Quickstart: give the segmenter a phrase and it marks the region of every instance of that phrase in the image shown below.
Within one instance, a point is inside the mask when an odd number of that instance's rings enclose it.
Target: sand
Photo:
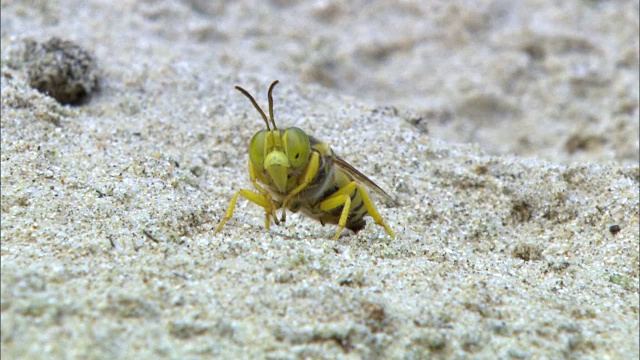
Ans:
[[[248,2],[166,1],[59,1],[2,1],[2,81],[1,358],[149,359],[154,358],[309,359],[637,359],[639,355],[639,218],[638,1],[484,1],[480,2],[292,1]],[[247,169],[249,139],[265,126],[250,102],[232,87],[241,84],[266,108],[266,89],[275,78],[281,81],[274,91],[276,121],[282,127],[297,126],[332,145],[333,150],[370,177],[394,198],[396,205],[373,199],[397,236],[394,240],[371,221],[358,235],[347,231],[334,242],[335,226],[324,226],[300,214],[289,214],[286,224],[265,229],[264,210],[242,199],[222,232],[214,232],[236,190],[251,187]],[[15,54],[28,38],[42,44],[52,37],[69,40],[92,55],[99,73],[99,85],[81,105],[64,105],[29,86],[30,63]]]

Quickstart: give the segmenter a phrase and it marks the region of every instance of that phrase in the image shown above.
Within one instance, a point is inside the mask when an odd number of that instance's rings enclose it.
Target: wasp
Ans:
[[[217,228],[218,233],[232,216],[237,200],[240,195],[264,209],[266,213],[266,228],[268,229],[272,219],[276,225],[286,221],[286,209],[294,213],[299,211],[312,218],[317,220],[322,224],[338,224],[338,229],[333,240],[337,240],[344,228],[349,229],[356,233],[364,228],[366,223],[364,217],[368,215],[372,217],[375,223],[383,227],[388,235],[395,239],[395,235],[379,213],[365,188],[367,187],[386,200],[393,203],[393,199],[370,179],[333,152],[330,146],[296,127],[292,127],[282,130],[277,127],[274,120],[272,91],[279,81],[275,80],[268,88],[269,119],[250,93],[239,86],[234,87],[248,98],[264,120],[267,129],[258,131],[251,139],[249,150],[249,177],[256,191],[241,189],[233,196],[226,214]],[[282,214],[279,221],[276,212],[282,208]]]

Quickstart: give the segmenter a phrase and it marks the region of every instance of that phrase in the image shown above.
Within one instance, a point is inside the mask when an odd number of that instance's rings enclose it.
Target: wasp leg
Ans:
[[[341,188],[320,204],[321,210],[328,211],[337,207],[345,203],[339,222],[340,227],[334,239],[337,239],[340,233],[346,225],[346,221],[348,216],[348,212],[347,201],[342,200],[345,196],[349,198],[348,204],[350,205],[350,195],[356,188],[361,196],[367,212],[373,219],[375,223],[383,227],[389,236],[395,239],[395,235],[390,228],[382,218],[377,209],[371,200],[366,190],[362,186],[355,182],[352,182]]]
[[[303,171],[301,175],[302,182],[295,188],[287,194],[283,201],[281,206],[283,207],[282,216],[280,221],[285,222],[286,220],[286,210],[291,199],[306,188],[313,180],[317,174],[319,165],[319,155],[317,151],[312,151],[309,161],[307,165]]]
[[[386,222],[382,218],[374,204],[371,200],[366,190],[360,185],[356,183],[356,185],[361,196],[368,214],[372,217],[376,224],[383,227],[387,233],[390,237],[395,239],[395,235]]]
[[[268,203],[268,207],[264,210],[271,209],[271,212],[267,211],[267,223],[269,223],[269,218],[272,217],[276,225],[280,225],[278,218],[275,213],[275,209],[279,209],[280,205],[276,206],[274,204],[270,194],[254,180],[253,184],[260,194],[252,193],[256,195],[260,195],[265,198]],[[269,228],[269,225],[266,225],[267,229]]]
[[[249,170],[250,180],[255,188],[264,198],[268,201],[269,205],[268,209],[272,209],[270,211],[265,208],[267,211],[266,228],[269,229],[270,222],[270,218],[273,217],[275,224],[279,226],[280,222],[275,214],[275,210],[279,208],[280,205],[276,206],[274,204],[271,196],[268,191],[258,184],[257,179],[257,173],[252,163],[249,159]]]
[[[245,189],[241,189],[234,195],[231,201],[225,217],[221,222],[217,228],[216,232],[220,232],[226,222],[232,217],[238,196],[241,195],[250,201],[264,208],[266,212],[266,228],[269,229],[271,215],[275,218],[274,209],[273,203],[270,198],[266,197],[261,194]]]
[[[339,236],[345,227],[348,217],[351,204],[351,199],[349,195],[344,195],[340,196],[333,196],[321,202],[320,205],[321,210],[328,211],[343,205],[342,213],[341,214],[338,225],[339,225],[339,228],[333,239],[337,240]]]

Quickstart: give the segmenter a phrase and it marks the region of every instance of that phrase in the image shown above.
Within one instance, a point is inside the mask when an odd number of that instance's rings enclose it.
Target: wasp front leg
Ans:
[[[278,224],[277,218],[275,214],[275,207],[271,198],[270,197],[266,197],[261,194],[245,189],[241,189],[233,196],[225,217],[221,222],[217,228],[216,232],[220,232],[226,222],[232,217],[233,213],[237,200],[238,196],[241,195],[250,201],[264,208],[266,212],[266,228],[269,229],[270,225],[270,220],[272,216],[277,224]]]
[[[266,221],[265,226],[269,230],[271,218],[273,218],[276,225],[280,225],[278,219],[274,211],[279,208],[280,204],[276,205],[268,192],[258,184],[256,178],[257,178],[256,173],[250,161],[249,166],[250,179],[258,193],[245,189],[239,190],[233,197],[231,201],[225,217],[218,226],[216,232],[220,232],[225,223],[231,218],[239,195],[241,195],[255,204],[264,208],[266,213]]]
[[[313,181],[317,174],[319,166],[319,152],[313,151],[309,159],[309,162],[300,176],[302,180],[299,185],[286,195],[282,202],[283,212],[282,210],[281,222],[286,222],[286,210],[292,198],[298,194],[302,191]]]

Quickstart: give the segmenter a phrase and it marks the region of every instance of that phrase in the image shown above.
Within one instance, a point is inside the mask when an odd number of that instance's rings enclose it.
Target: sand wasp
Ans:
[[[232,216],[239,194],[266,210],[266,227],[269,228],[271,219],[277,224],[286,220],[286,210],[293,212],[300,211],[323,224],[337,224],[339,228],[333,239],[337,239],[345,227],[356,233],[365,227],[364,216],[369,215],[394,239],[395,234],[381,217],[363,184],[386,200],[392,202],[392,198],[371,180],[334,153],[329,145],[307,134],[296,126],[279,131],[274,120],[272,91],[279,80],[275,80],[268,88],[269,119],[249,92],[238,86],[234,87],[248,98],[264,120],[268,130],[258,131],[251,139],[249,151],[249,171],[250,179],[257,192],[245,189],[238,190],[230,202],[226,215],[217,228],[218,233]],[[282,215],[279,221],[275,212],[282,208]]]

